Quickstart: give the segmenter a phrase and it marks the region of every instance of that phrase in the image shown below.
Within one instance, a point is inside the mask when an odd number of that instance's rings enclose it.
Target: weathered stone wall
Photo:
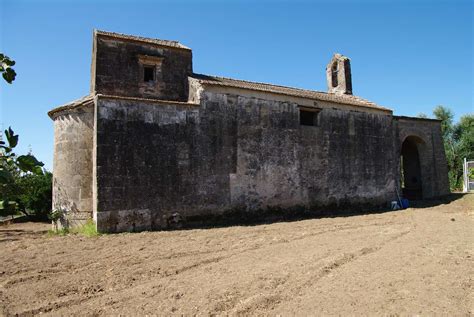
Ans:
[[[436,197],[445,195],[449,193],[449,186],[447,164],[441,131],[441,126],[440,121],[436,120],[418,118],[402,117],[394,116],[394,130],[396,144],[394,149],[399,157],[403,142],[409,137],[416,137],[421,141],[417,145],[419,155],[423,197],[424,199]],[[398,159],[398,170],[400,167],[400,162]]]
[[[392,111],[350,95],[352,91],[349,58],[336,54],[327,69],[331,94],[288,94],[286,89],[273,89],[268,85],[231,81],[200,75],[193,77],[191,50],[175,42],[149,39],[96,31],[94,35],[91,75],[91,95],[50,112],[55,126],[54,185],[53,208],[68,211],[63,225],[73,225],[93,216],[99,231],[110,232],[164,228],[180,217],[202,216],[233,211],[256,213],[271,209],[332,209],[372,205],[383,205],[396,198],[396,190],[400,183],[400,153],[403,142],[407,137],[415,138],[420,161],[419,173],[414,178],[421,177],[423,198],[448,194],[447,168],[439,121],[392,116]],[[301,125],[300,112],[305,108],[317,116],[316,120],[307,112],[302,123],[316,122],[315,126]],[[406,170],[418,169],[418,165],[412,164]]]
[[[99,33],[94,36],[92,69],[91,74],[91,93],[134,97],[155,98],[166,100],[186,101],[188,92],[187,81],[187,76],[192,73],[192,50],[162,46],[151,43],[132,41],[103,35]],[[148,64],[155,65],[155,80],[150,82],[143,82],[143,66]]]
[[[92,162],[93,148],[94,119],[93,104],[88,105],[70,110],[59,112],[54,115],[54,155],[53,168],[54,172],[53,177],[53,209],[65,211],[65,216],[61,221],[61,225],[66,226],[76,226],[81,224],[92,217],[93,206],[92,203],[92,176],[93,166]]]
[[[393,122],[390,113],[373,113],[344,110],[332,103],[317,103],[323,110],[319,113],[318,126],[300,126],[298,103],[206,92],[200,96],[200,107],[187,104],[117,99],[100,97],[97,104],[97,203],[95,208],[98,228],[102,231],[118,231],[152,229],[165,227],[170,215],[178,212],[181,216],[204,215],[238,209],[251,212],[274,207],[295,207],[318,208],[330,205],[337,207],[362,204],[381,205],[395,197],[397,159],[394,154]]]
[[[290,207],[298,204],[313,208],[330,205],[337,207],[348,205],[356,206],[360,204],[382,205],[394,192],[394,184],[391,127],[391,116],[387,115],[343,110],[328,103],[317,103],[322,109],[318,116],[318,126],[303,126],[299,125],[298,105],[238,97],[237,107],[238,111],[237,120],[239,122],[237,142],[238,159],[237,170],[231,186],[233,204],[251,209],[273,206]],[[210,96],[208,103],[216,102],[217,96]]]

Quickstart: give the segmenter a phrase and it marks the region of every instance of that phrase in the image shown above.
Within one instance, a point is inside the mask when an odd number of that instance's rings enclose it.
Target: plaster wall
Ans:
[[[93,135],[94,131],[93,126],[94,118],[93,105],[89,105],[56,114],[54,118],[54,141],[53,180],[53,210],[61,210],[65,211],[65,216],[61,221],[61,226],[76,226],[81,224],[92,217],[92,171]]]

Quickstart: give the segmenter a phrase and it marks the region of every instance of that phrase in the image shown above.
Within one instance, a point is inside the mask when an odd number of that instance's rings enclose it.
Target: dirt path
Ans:
[[[474,195],[466,195],[449,203],[434,207],[360,216],[318,219],[247,227],[234,227],[198,230],[107,235],[91,238],[77,236],[47,237],[44,232],[49,226],[29,223],[0,227],[0,311],[3,315],[48,313],[55,315],[84,315],[203,314],[214,313],[237,314],[352,314],[423,314],[474,315]]]

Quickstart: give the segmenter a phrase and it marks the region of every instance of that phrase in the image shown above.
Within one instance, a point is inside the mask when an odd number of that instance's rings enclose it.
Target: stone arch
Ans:
[[[426,150],[426,142],[418,136],[414,135],[409,135],[401,142],[400,153],[400,177],[402,193],[404,197],[413,200],[423,199],[424,182],[426,184],[426,174],[423,170],[422,160],[424,159]]]
[[[424,143],[426,144],[430,139],[430,135],[426,134],[424,130],[419,128],[415,126],[411,126],[407,127],[408,126],[401,126],[399,130],[399,141],[400,147],[406,139],[406,138],[411,136],[415,137],[420,140]]]
[[[447,176],[447,167],[441,130],[440,122],[435,120],[394,116],[396,129],[395,136],[395,148],[400,159],[403,143],[409,137],[413,137],[410,139],[415,141],[419,156],[422,183],[422,199],[428,199],[449,193],[449,184]],[[398,160],[397,172],[399,185],[402,183],[401,160]],[[399,193],[403,192],[400,189]]]

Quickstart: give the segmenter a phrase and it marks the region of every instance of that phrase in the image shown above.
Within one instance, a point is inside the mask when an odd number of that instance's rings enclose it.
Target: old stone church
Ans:
[[[100,232],[159,229],[167,226],[170,217],[189,218],[219,214],[237,210],[251,214],[270,209],[306,208],[313,209],[384,205],[397,198],[397,191],[410,199],[431,198],[448,193],[447,168],[439,121],[435,120],[394,116],[391,110],[353,95],[350,60],[336,53],[326,67],[328,93],[193,73],[191,49],[177,42],[95,31],[93,41],[90,95],[49,111],[55,131],[54,162],[53,208],[65,212],[61,224],[75,226],[92,217]]]

